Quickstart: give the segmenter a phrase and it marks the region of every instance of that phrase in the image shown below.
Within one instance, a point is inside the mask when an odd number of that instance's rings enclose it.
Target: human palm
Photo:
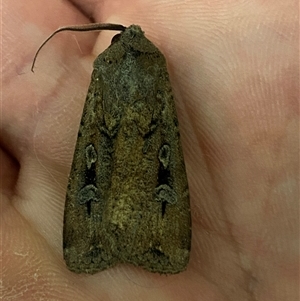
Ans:
[[[2,43],[1,174],[1,218],[2,292],[4,300],[178,300],[297,300],[299,275],[298,154],[298,128],[299,124],[298,93],[297,11],[294,1],[275,1],[271,4],[262,2],[216,1],[212,2],[194,1],[145,2],[137,1],[72,1],[32,1],[25,3],[5,0],[2,10],[4,28]],[[163,276],[146,272],[139,268],[124,264],[93,275],[77,275],[67,269],[62,258],[62,226],[65,192],[82,108],[89,81],[93,59],[109,45],[112,33],[62,33],[49,42],[38,58],[34,75],[30,71],[33,55],[42,40],[59,26],[92,22],[87,16],[98,22],[120,23],[127,26],[133,23],[141,25],[147,37],[165,54],[176,101],[191,198],[192,222],[192,251],[187,271],[173,276]]]

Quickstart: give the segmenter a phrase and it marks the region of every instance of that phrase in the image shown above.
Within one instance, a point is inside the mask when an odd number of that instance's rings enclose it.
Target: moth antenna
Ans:
[[[103,23],[94,23],[90,24],[85,24],[81,25],[67,26],[61,27],[59,28],[50,35],[40,46],[36,52],[33,61],[31,68],[31,71],[34,72],[34,68],[37,57],[39,53],[45,44],[55,35],[60,32],[65,31],[89,31],[110,30],[119,31],[123,31],[127,28],[124,26],[119,24]]]

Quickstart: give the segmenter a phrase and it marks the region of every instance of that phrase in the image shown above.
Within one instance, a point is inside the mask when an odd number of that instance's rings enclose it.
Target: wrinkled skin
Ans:
[[[115,1],[14,1],[4,0],[2,8],[2,53],[1,148],[1,294],[4,300],[199,300],[203,301],[220,300],[297,301],[299,296],[299,235],[298,154],[299,150],[298,69],[298,3],[294,1],[212,1]],[[148,38],[159,47],[166,57],[175,96],[190,189],[193,226],[191,259],[187,271],[174,276],[160,276],[129,265],[121,265],[94,275],[77,275],[67,269],[62,258],[62,227],[65,192],[81,113],[94,58],[108,46],[115,32],[87,33],[61,33],[48,43],[38,57],[34,74],[30,72],[33,55],[40,44],[53,30],[64,25],[89,23],[93,21],[141,25]]]

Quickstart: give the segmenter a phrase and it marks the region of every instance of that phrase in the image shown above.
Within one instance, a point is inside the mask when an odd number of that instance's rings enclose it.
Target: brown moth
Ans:
[[[120,263],[130,263],[144,268],[149,271],[164,274],[174,274],[185,270],[189,260],[191,241],[191,221],[188,186],[180,139],[176,110],[165,59],[163,55],[153,43],[147,39],[139,26],[133,25],[126,27],[114,24],[91,24],[80,27],[76,26],[60,28],[45,41],[41,47],[57,32],[65,30],[98,30],[105,29],[122,31],[114,37],[110,46],[96,58],[79,128],[78,135],[67,190],[64,215],[63,246],[64,258],[69,269],[77,273],[96,273]]]

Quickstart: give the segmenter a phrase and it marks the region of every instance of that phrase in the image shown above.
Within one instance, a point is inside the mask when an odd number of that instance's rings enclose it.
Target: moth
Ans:
[[[129,263],[160,274],[174,274],[185,270],[189,260],[191,244],[191,218],[188,185],[180,138],[177,116],[165,58],[156,46],[146,38],[140,27],[136,25],[126,27],[115,24],[89,24],[82,27],[77,26],[60,28],[45,41],[41,47],[56,33],[65,30],[117,30],[122,32],[113,37],[111,45],[96,58],[89,88],[80,123],[66,194],[63,234],[63,254],[68,268],[75,273],[95,273],[114,266],[119,263]]]

